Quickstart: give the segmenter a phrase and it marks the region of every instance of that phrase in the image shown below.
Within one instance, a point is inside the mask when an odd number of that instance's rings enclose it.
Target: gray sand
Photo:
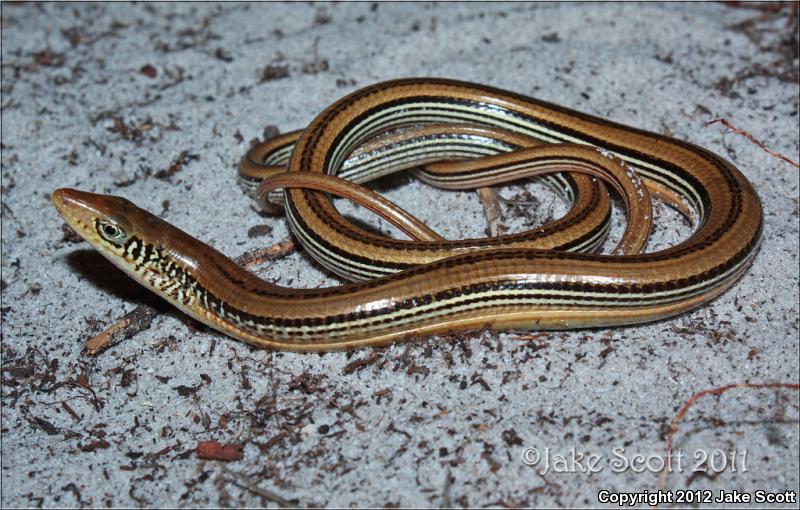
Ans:
[[[597,506],[598,491],[656,491],[670,420],[692,393],[732,383],[798,382],[798,170],[710,120],[721,116],[793,159],[798,160],[797,26],[787,23],[788,8],[777,14],[722,5],[564,4],[319,4],[315,5],[229,4],[2,4],[2,506],[274,506],[267,492],[304,506],[491,506]],[[260,351],[204,328],[166,306],[149,329],[94,358],[81,355],[82,343],[140,304],[158,302],[84,244],[66,241],[49,193],[64,186],[123,195],[232,256],[288,238],[284,219],[259,216],[235,182],[235,163],[268,124],[286,131],[304,126],[323,108],[352,90],[382,80],[408,76],[441,76],[489,84],[697,143],[732,160],[755,185],[765,206],[765,233],[760,255],[740,282],[714,302],[688,314],[644,326],[532,335],[490,332],[437,338],[383,348],[320,355]],[[703,398],[688,412],[674,441],[683,461],[667,480],[667,489],[799,491],[797,391],[739,389]],[[381,190],[452,238],[484,234],[483,213],[475,194],[437,192],[403,175],[383,182]],[[339,284],[300,252],[261,270],[265,279],[296,287]],[[654,249],[672,244],[690,231],[673,211],[659,205]],[[210,440],[244,445],[243,460],[226,463],[198,459],[196,444]],[[536,211],[507,211],[509,225],[519,230],[564,208],[545,192]],[[523,463],[523,449],[551,456],[549,470]],[[510,199],[538,186],[522,184],[501,191]],[[185,151],[185,163],[171,176],[163,175]],[[651,466],[619,464],[645,458]],[[694,472],[697,463],[721,472]]]

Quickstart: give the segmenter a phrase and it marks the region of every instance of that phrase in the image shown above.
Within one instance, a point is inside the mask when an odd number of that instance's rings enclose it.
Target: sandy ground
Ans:
[[[794,160],[799,159],[796,15],[721,5],[563,4],[198,4],[2,4],[2,506],[275,506],[278,497],[303,506],[593,506],[600,492],[656,491],[670,420],[693,393],[733,383],[798,383],[798,170],[710,120],[723,117]],[[327,105],[356,88],[390,78],[428,75],[486,83],[698,143],[732,160],[755,185],[765,206],[765,233],[760,255],[741,281],[713,303],[686,315],[644,326],[533,335],[488,332],[438,338],[384,348],[318,355],[260,351],[206,329],[164,305],[149,329],[93,358],[81,354],[82,343],[138,305],[157,301],[83,243],[67,240],[48,196],[64,186],[125,196],[232,256],[289,238],[284,219],[259,216],[235,183],[235,163],[268,124],[285,131],[302,127]],[[700,399],[683,420],[674,444],[683,459],[665,481],[669,490],[798,492],[798,391],[737,389]],[[484,234],[483,212],[473,193],[441,193],[402,176],[382,182],[382,190],[449,237]],[[300,252],[262,269],[261,276],[293,287],[338,284]],[[689,228],[669,209],[659,206],[654,247],[664,246],[687,234]],[[243,446],[243,460],[224,463],[198,458],[197,443],[211,440]],[[545,193],[535,214],[520,207],[506,212],[514,229],[559,211],[559,201]],[[504,188],[505,197],[519,197],[536,184]]]

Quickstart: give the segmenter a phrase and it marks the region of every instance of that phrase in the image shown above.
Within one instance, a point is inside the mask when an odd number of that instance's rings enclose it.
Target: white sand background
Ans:
[[[670,420],[692,393],[733,383],[798,383],[798,170],[710,120],[721,116],[797,161],[798,155],[797,26],[786,7],[778,13],[713,4],[2,4],[2,506],[275,506],[263,489],[302,506],[595,506],[599,491],[656,491]],[[489,84],[697,143],[730,159],[754,184],[764,204],[765,228],[761,252],[742,280],[714,302],[688,314],[644,326],[541,334],[527,341],[508,333],[436,338],[387,348],[318,355],[261,351],[203,328],[166,306],[149,329],[93,358],[80,354],[83,342],[140,304],[157,301],[83,243],[67,242],[48,196],[59,186],[123,195],[232,256],[289,238],[284,219],[257,215],[235,181],[236,162],[267,124],[286,131],[304,126],[326,106],[354,89],[382,80],[411,76],[447,77]],[[798,391],[738,389],[700,399],[685,417],[674,440],[683,462],[667,479],[666,489],[798,492]],[[484,235],[484,215],[475,194],[439,192],[400,175],[382,183],[380,189],[449,237]],[[337,284],[300,252],[261,270],[263,278],[294,287]],[[243,460],[226,463],[199,459],[194,448],[207,440],[245,445]],[[688,235],[688,227],[668,208],[658,207],[656,249]],[[526,228],[526,215],[558,214],[560,203],[545,193],[537,210],[507,210],[510,226]],[[521,460],[524,447],[550,456],[551,465],[528,466]],[[193,156],[170,178],[158,178],[184,152]],[[267,66],[285,71],[283,79],[260,80]],[[502,196],[513,197],[533,186],[506,187]],[[624,466],[638,455],[651,460],[650,466]],[[151,65],[153,78],[139,71]]]

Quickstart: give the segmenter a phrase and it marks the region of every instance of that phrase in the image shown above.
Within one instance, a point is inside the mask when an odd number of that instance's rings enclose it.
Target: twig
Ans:
[[[489,187],[484,187],[476,189],[484,209],[486,215],[490,237],[496,237],[503,234],[504,227],[500,223],[502,216],[499,199],[496,191]]]
[[[452,481],[451,477],[452,477],[450,469],[447,469],[446,476],[442,493],[442,508],[449,508],[453,506],[450,499],[450,492]]]
[[[747,1],[728,0],[724,2],[727,7],[750,9],[755,9],[772,13],[780,12],[783,5],[781,2],[769,2]]]
[[[288,239],[268,247],[247,252],[234,259],[235,262],[247,268],[252,268],[288,255],[296,251],[298,247],[292,239]]]
[[[296,507],[298,502],[289,501],[270,491],[259,487],[251,482],[248,477],[240,473],[231,470],[220,462],[216,462],[221,471],[228,476],[234,478],[233,483],[263,498],[276,504],[281,507]]]
[[[94,356],[103,350],[131,337],[140,331],[147,329],[158,312],[156,309],[148,305],[140,305],[132,311],[126,314],[111,326],[98,335],[89,339],[84,345],[83,353],[89,355]]]
[[[762,142],[749,133],[732,125],[724,118],[718,118],[705,123],[706,127],[712,124],[721,123],[730,130],[745,137],[772,156],[785,161],[800,169],[800,163],[797,162],[780,153],[770,149]]]
[[[158,310],[148,305],[140,305],[132,311],[125,315],[97,336],[91,338],[85,342],[83,352],[88,355],[93,356],[149,327],[154,317],[158,314]],[[247,268],[252,268],[290,254],[297,250],[297,245],[290,239],[265,248],[247,252],[234,259],[239,264]]]
[[[671,424],[667,442],[667,460],[659,478],[659,483],[658,490],[664,490],[667,477],[671,469],[671,462],[674,437],[678,430],[678,424],[684,417],[697,400],[706,395],[719,395],[735,388],[751,388],[755,389],[766,388],[780,388],[800,390],[800,384],[788,383],[735,383],[715,388],[701,391],[694,394],[686,401],[679,411],[673,418]]]

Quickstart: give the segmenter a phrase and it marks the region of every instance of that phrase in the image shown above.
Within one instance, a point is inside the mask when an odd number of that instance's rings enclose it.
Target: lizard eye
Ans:
[[[123,229],[117,224],[105,221],[98,222],[97,230],[102,237],[108,241],[114,243],[119,243],[123,241],[127,238],[127,235]]]

